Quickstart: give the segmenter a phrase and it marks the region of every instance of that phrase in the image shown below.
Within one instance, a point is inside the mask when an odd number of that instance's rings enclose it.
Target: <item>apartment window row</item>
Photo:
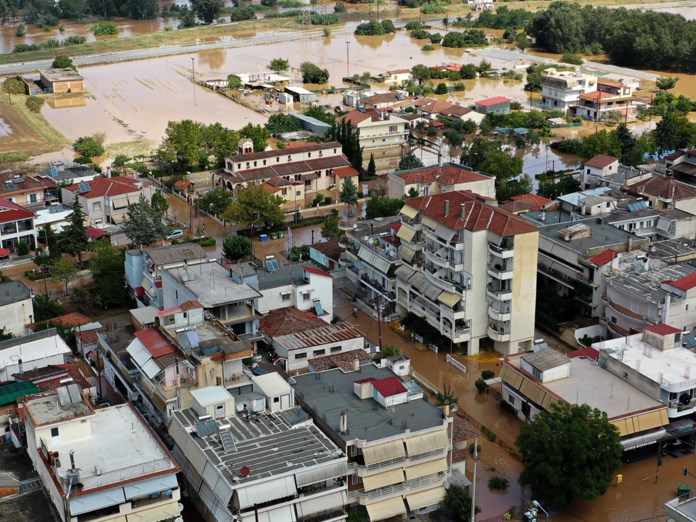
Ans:
[[[260,165],[258,160],[246,162],[244,168],[249,169],[254,167],[265,166],[267,165],[267,160],[263,159]],[[287,155],[287,162],[291,162],[293,159],[293,155]],[[237,169],[240,170],[242,169],[242,163],[237,163]],[[276,156],[276,163],[279,163],[281,160],[281,156]],[[318,151],[318,157],[323,157],[323,151]],[[312,152],[308,152],[306,157],[311,158],[312,156]],[[336,154],[337,150],[338,149],[334,148],[332,153]],[[229,169],[229,163],[228,166]]]

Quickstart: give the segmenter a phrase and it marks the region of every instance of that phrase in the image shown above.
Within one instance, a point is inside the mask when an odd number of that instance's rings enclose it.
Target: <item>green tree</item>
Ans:
[[[233,74],[229,74],[227,78],[228,82],[228,88],[231,89],[238,89],[242,86],[242,82],[241,78],[237,75]]]
[[[63,304],[58,300],[52,299],[50,293],[43,295],[36,295],[33,299],[34,318],[35,322],[39,322],[53,318],[63,314]]]
[[[423,164],[421,160],[415,156],[414,152],[409,152],[400,159],[398,167],[398,171],[413,169],[423,167]]]
[[[202,22],[206,24],[210,24],[217,20],[224,6],[224,0],[191,0],[191,7],[193,11]]]
[[[68,284],[77,277],[78,269],[74,261],[69,258],[62,257],[57,259],[50,268],[50,279],[56,283],[64,283],[64,296],[68,295]]]
[[[63,55],[55,57],[52,63],[52,68],[69,68],[75,70],[77,69],[70,57]]]
[[[366,176],[369,178],[374,178],[376,175],[376,166],[374,158],[374,154],[371,154],[370,157],[366,171]]]
[[[185,5],[179,9],[179,29],[195,27],[196,23],[196,15],[194,11],[188,8],[189,7]]]
[[[447,85],[443,82],[439,82],[435,90],[435,94],[444,95],[442,94],[447,94],[449,91]]]
[[[661,121],[657,123],[656,127],[653,133],[657,148],[661,151],[675,150],[679,148],[685,148],[692,147],[696,142],[696,124],[690,122],[686,117],[679,114],[676,110],[669,108],[665,113]]]
[[[84,136],[77,139],[73,144],[73,150],[78,153],[87,158],[92,158],[103,155],[105,151],[103,145],[103,138],[100,138],[97,134],[90,136]]]
[[[4,326],[0,328],[0,341],[3,341],[12,339],[15,337],[13,333],[8,330],[6,330],[8,329]]]
[[[337,239],[342,237],[344,233],[339,227],[340,222],[340,218],[336,216],[332,216],[326,218],[322,227],[321,233],[323,238],[330,239]]]
[[[673,77],[658,77],[655,82],[658,89],[663,90],[669,90],[675,87],[675,86],[679,78]]]
[[[223,240],[223,256],[232,262],[236,262],[251,255],[252,251],[252,243],[249,238],[242,236],[235,236],[231,237],[228,237]]]
[[[357,205],[359,196],[357,188],[351,177],[347,177],[343,183],[342,188],[339,195],[339,200],[350,207]]]
[[[126,15],[134,19],[152,19],[156,18],[159,12],[159,6],[156,0],[127,0],[124,7]]]
[[[540,182],[537,194],[548,199],[554,200],[561,196],[579,191],[581,188],[580,182],[572,176],[564,176],[556,182]]]
[[[138,247],[147,246],[162,238],[165,234],[165,228],[162,221],[162,217],[159,211],[151,206],[141,192],[138,202],[128,206],[127,216],[124,227],[124,232],[134,246]]]
[[[509,180],[518,176],[522,173],[523,166],[523,162],[522,158],[516,157],[502,150],[492,150],[486,156],[480,166],[480,170],[488,175],[495,176],[498,181],[502,181]]]
[[[25,101],[25,104],[30,111],[35,113],[39,113],[44,103],[44,99],[37,96],[28,96]]]
[[[603,129],[584,138],[582,149],[582,156],[588,159],[601,154],[613,156],[619,158],[621,155],[621,143],[615,132],[610,132]]]
[[[462,79],[476,79],[478,72],[477,67],[473,64],[463,64],[460,69],[460,74]]]
[[[267,191],[263,185],[258,185],[254,184],[246,187],[239,190],[236,198],[225,212],[222,217],[227,221],[240,224],[242,226],[250,226],[253,222],[257,228],[264,226],[275,226],[280,225],[285,222],[285,215],[281,207],[284,202],[283,198]]]
[[[411,71],[411,75],[414,80],[418,81],[419,85],[431,79],[431,71],[429,67],[421,64],[417,64],[412,67]]]
[[[123,307],[126,303],[127,295],[123,284],[125,271],[124,258],[123,253],[105,240],[98,240],[95,246],[94,253],[88,262],[94,283],[93,295],[95,304],[103,308],[112,308]]]
[[[335,121],[332,126],[331,133],[332,137],[342,145],[343,152],[352,165],[358,172],[362,172],[362,166],[363,160],[362,153],[362,149],[357,131],[344,117],[339,121]]]
[[[406,196],[408,198],[418,197],[419,195],[419,191],[415,187],[411,187],[408,192]]]
[[[289,70],[290,66],[289,60],[280,58],[276,58],[271,60],[267,67],[267,69],[277,73],[283,72]]]
[[[366,218],[371,219],[380,217],[397,216],[403,205],[403,199],[399,198],[384,198],[370,197],[367,203],[366,210]]]
[[[118,27],[116,23],[110,20],[103,20],[98,22],[90,29],[92,33],[96,36],[109,36],[118,34]]]
[[[613,473],[621,464],[622,449],[619,430],[610,423],[606,413],[586,405],[572,405],[563,402],[552,404],[550,411],[541,411],[532,420],[523,424],[516,443],[523,458],[525,468],[520,476],[520,484],[531,487],[535,498],[554,507],[562,508],[575,498],[590,500],[605,493],[613,478]]]
[[[316,65],[310,62],[303,62],[300,66],[300,71],[302,75],[303,83],[323,84],[328,82],[329,76],[329,71],[326,69],[322,69]]]
[[[79,265],[82,266],[82,253],[89,249],[89,237],[86,232],[85,221],[85,214],[77,194],[71,207],[72,212],[68,217],[68,224],[64,227],[60,237],[60,244],[62,251],[77,257]]]
[[[160,148],[163,152],[164,156],[176,162],[182,170],[189,168],[199,162],[202,150],[201,145],[203,137],[203,124],[187,119],[180,121],[169,121],[165,132],[165,136],[162,144]]]
[[[240,135],[237,131],[229,129],[219,123],[215,123],[202,128],[201,143],[202,152],[208,156],[212,156],[215,158],[216,166],[220,167],[224,166],[225,157],[235,154],[238,148],[238,144]]]
[[[206,192],[203,196],[198,199],[198,207],[217,216],[224,213],[229,207],[233,200],[233,195],[232,191],[223,188],[219,188]]]
[[[270,135],[269,131],[263,126],[259,124],[255,125],[249,122],[246,126],[239,130],[239,136],[242,137],[252,139],[254,150],[258,152],[265,150],[268,145],[268,139]]]
[[[288,132],[293,132],[301,129],[300,124],[298,119],[288,114],[281,113],[271,114],[265,126],[266,128],[271,135],[276,135]]]
[[[169,204],[165,196],[160,192],[156,192],[152,194],[150,203],[151,207],[157,211],[162,216],[164,216],[169,208]]]
[[[471,519],[471,509],[472,499],[463,485],[453,482],[447,487],[445,495],[441,505],[443,510],[447,513],[452,520],[467,521]],[[481,512],[477,505],[474,512]]]

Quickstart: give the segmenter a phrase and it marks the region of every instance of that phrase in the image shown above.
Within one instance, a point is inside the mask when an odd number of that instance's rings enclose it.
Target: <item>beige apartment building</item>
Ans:
[[[384,111],[374,109],[354,110],[343,117],[357,132],[363,153],[363,165],[366,169],[371,156],[374,156],[375,164],[377,172],[383,172],[396,170],[401,157],[408,149],[409,126],[407,121]]]
[[[469,192],[457,191],[408,199],[401,211],[401,227],[397,235],[402,240],[399,254],[403,262],[396,272],[396,300],[398,308],[425,318],[428,323],[452,341],[454,349],[472,354],[478,354],[482,343],[506,356],[528,350],[533,344],[536,294],[536,273],[539,238],[537,227],[494,205],[487,199]]]

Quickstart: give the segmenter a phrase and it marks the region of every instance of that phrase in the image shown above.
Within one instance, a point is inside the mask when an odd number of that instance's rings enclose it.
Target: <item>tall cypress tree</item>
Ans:
[[[84,223],[85,215],[79,200],[79,196],[75,193],[75,199],[72,206],[72,212],[68,218],[69,222],[62,232],[60,241],[63,251],[78,257],[79,264],[82,266],[82,252],[87,250],[89,243],[89,237],[86,232],[86,228]]]

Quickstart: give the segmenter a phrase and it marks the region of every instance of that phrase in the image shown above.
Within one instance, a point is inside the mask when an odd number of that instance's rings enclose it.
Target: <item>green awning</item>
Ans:
[[[23,381],[16,381],[0,386],[0,406],[4,406],[14,404],[18,398],[28,395],[39,393],[40,389],[31,382]]]

